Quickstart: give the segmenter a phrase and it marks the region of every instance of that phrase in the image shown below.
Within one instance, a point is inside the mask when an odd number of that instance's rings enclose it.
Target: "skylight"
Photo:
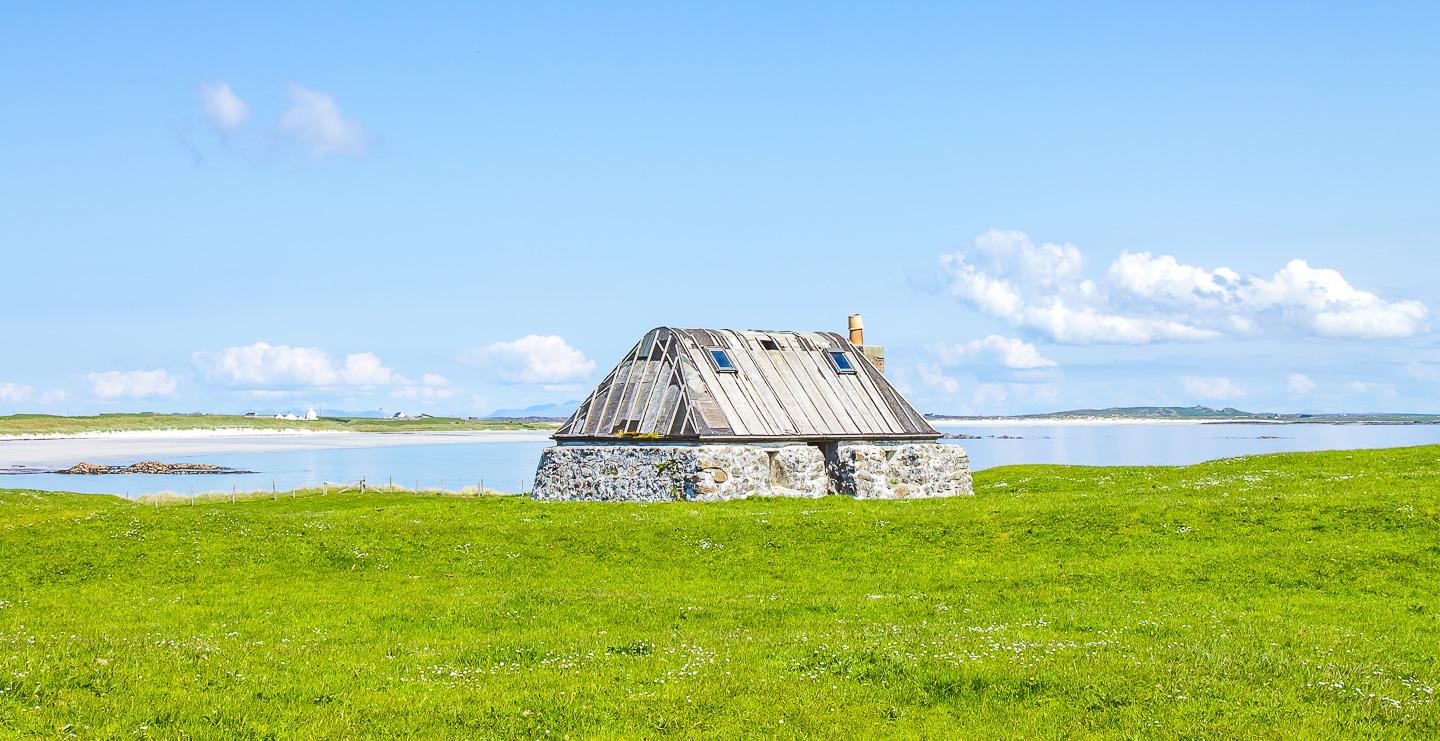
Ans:
[[[726,350],[718,348],[710,348],[708,351],[716,370],[722,372],[728,372],[732,373],[737,372],[736,367]]]
[[[842,351],[829,351],[828,355],[836,371],[840,373],[856,373],[856,370],[847,353]]]
[[[779,345],[774,339],[761,339],[759,343],[762,349],[769,351],[776,351],[781,349]]]

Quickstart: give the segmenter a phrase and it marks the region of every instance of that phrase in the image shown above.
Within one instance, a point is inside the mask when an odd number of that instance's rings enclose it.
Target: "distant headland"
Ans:
[[[972,416],[928,413],[925,417],[934,423],[957,422],[1020,422],[1024,423],[1107,422],[1237,423],[1303,424],[1440,424],[1440,415],[1407,413],[1254,413],[1231,408],[1216,409],[1204,406],[1179,407],[1169,406],[1144,406],[1072,410],[1055,412],[1007,416]]]

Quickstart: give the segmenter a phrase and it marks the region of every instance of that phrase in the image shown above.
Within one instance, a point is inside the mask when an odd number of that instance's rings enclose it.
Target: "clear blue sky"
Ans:
[[[864,312],[870,339],[887,344],[892,376],[923,410],[1010,413],[1088,406],[1200,403],[1263,410],[1440,411],[1440,349],[1434,333],[1440,241],[1440,11],[1434,3],[1080,7],[1076,5],[727,4],[710,8],[604,4],[373,4],[111,5],[18,2],[0,8],[0,265],[6,291],[0,321],[0,411],[375,409],[467,414],[582,397],[644,330],[656,325],[843,330],[847,313]]]

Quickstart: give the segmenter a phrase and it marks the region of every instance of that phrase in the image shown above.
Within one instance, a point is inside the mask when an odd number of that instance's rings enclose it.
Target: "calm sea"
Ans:
[[[365,478],[369,483],[452,490],[480,486],[510,493],[528,490],[541,452],[550,442],[541,440],[469,442],[452,438],[442,442],[394,444],[371,440],[363,447],[305,447],[301,449],[251,449],[216,452],[158,452],[152,456],[131,441],[121,456],[108,441],[97,441],[92,449],[83,449],[89,441],[67,441],[76,460],[25,461],[23,443],[0,441],[0,459],[6,466],[19,463],[62,468],[80,460],[122,465],[145,459],[213,464],[256,472],[251,474],[166,476],[154,475],[86,476],[36,474],[0,476],[0,488],[29,488],[137,496],[168,491],[182,494],[300,488],[332,483],[351,484]],[[1373,425],[1146,425],[966,426],[962,424],[941,426],[942,432],[978,435],[982,439],[946,441],[966,447],[975,470],[1007,465],[1039,463],[1090,465],[1185,465],[1218,458],[1273,452],[1392,447],[1440,443],[1440,425],[1389,426]]]

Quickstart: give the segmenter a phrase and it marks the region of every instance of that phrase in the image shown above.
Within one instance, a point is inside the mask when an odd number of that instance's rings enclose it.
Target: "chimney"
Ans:
[[[864,345],[863,320],[861,314],[851,314],[848,318],[849,336],[850,342],[858,348],[863,356],[878,370],[883,374],[885,367],[884,346]]]

